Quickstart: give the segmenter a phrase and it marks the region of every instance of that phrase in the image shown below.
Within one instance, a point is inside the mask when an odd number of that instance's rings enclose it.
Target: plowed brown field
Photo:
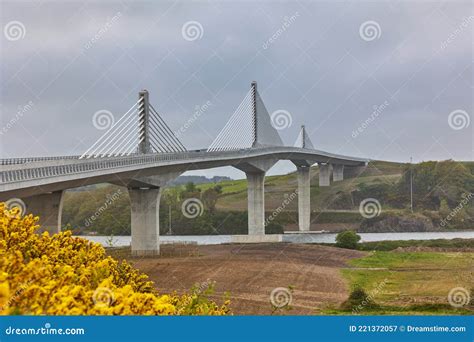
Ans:
[[[271,244],[242,244],[199,246],[182,246],[162,245],[162,251],[165,256],[153,258],[129,258],[132,264],[150,276],[160,291],[168,293],[175,290],[179,292],[189,291],[192,286],[210,281],[216,281],[214,299],[219,299],[226,291],[230,292],[232,311],[236,314],[272,314],[270,295],[273,288],[293,286],[291,310],[286,312],[290,314],[316,314],[321,309],[330,304],[335,305],[345,300],[348,295],[348,287],[340,273],[340,268],[347,267],[347,261],[353,258],[364,256],[364,252],[322,246],[303,244],[273,243]]]

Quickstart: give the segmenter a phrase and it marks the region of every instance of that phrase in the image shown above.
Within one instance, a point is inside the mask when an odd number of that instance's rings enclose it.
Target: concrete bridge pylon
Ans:
[[[319,163],[319,186],[329,186],[332,171],[334,181],[342,181],[344,172],[360,174],[367,163],[366,159],[344,156],[316,150],[303,125],[295,147],[284,146],[277,130],[273,127],[270,116],[257,89],[257,84],[252,82],[251,88],[228,122],[207,150],[187,150],[151,104],[147,90],[140,91],[137,102],[81,156],[35,157],[0,159],[0,200],[19,198],[25,202],[26,212],[40,216],[40,223],[44,229],[54,234],[61,229],[61,216],[64,191],[76,187],[104,183],[118,184],[127,188],[131,202],[132,250],[133,255],[154,255],[160,253],[159,206],[162,193],[168,182],[188,170],[196,170],[227,166],[231,166],[245,172],[248,184],[248,233],[253,241],[261,241],[260,236],[265,235],[265,176],[270,168],[279,160],[291,160],[297,167],[298,186],[299,230],[306,231],[310,230],[311,209],[310,205],[311,165]]]

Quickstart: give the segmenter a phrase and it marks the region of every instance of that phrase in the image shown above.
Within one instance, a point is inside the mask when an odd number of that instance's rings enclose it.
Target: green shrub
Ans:
[[[380,307],[377,303],[374,302],[373,297],[368,295],[366,291],[362,287],[356,286],[351,292],[348,299],[342,303],[341,308],[346,310],[350,310],[358,312],[364,309],[376,309]]]
[[[282,225],[275,223],[270,223],[266,225],[265,230],[265,234],[282,234],[284,233],[284,229]]]
[[[349,230],[348,231],[344,231],[336,235],[336,246],[338,247],[350,249],[357,249],[358,245],[358,243],[362,237],[353,231]]]

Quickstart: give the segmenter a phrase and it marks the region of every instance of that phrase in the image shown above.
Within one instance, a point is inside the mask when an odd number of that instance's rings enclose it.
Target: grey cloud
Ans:
[[[18,107],[32,100],[36,105],[1,137],[2,157],[81,153],[102,134],[91,123],[92,115],[99,109],[109,109],[117,119],[135,102],[139,89],[148,88],[151,100],[173,129],[178,129],[192,116],[196,106],[211,101],[213,105],[187,129],[181,140],[190,148],[200,148],[208,146],[245,95],[252,80],[257,80],[269,112],[282,108],[292,113],[293,125],[280,132],[286,144],[294,144],[301,123],[306,125],[316,148],[371,158],[406,161],[410,155],[416,159],[473,159],[472,48],[472,23],[440,52],[441,45],[473,11],[469,2],[409,2],[389,1],[380,3],[353,1],[342,3],[322,2],[282,3],[256,2],[139,2],[68,3],[46,2],[42,4],[23,2],[2,3],[2,28],[11,20],[20,20],[26,26],[26,37],[18,41],[9,41],[2,35],[1,123],[4,127],[17,112]],[[449,112],[464,108],[471,116],[471,126],[459,131],[452,130],[447,123]],[[202,39],[190,42],[182,39],[181,26],[189,20],[199,21],[204,29]],[[367,42],[359,36],[359,25],[368,20],[375,20],[381,27],[380,38]],[[374,106],[387,101],[391,104],[355,140],[350,134],[370,116]],[[282,163],[273,172],[292,171],[291,165]],[[283,31],[278,31],[295,12],[298,17]],[[107,24],[118,11],[122,15],[111,24]]]

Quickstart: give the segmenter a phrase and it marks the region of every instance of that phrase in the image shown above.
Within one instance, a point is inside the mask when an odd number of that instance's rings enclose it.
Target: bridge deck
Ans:
[[[176,153],[165,153],[139,154],[122,157],[109,157],[81,159],[77,156],[30,158],[19,158],[11,160],[3,160],[0,170],[0,193],[56,183],[63,183],[88,178],[87,184],[93,184],[103,182],[114,175],[129,173],[145,172],[146,175],[159,174],[159,168],[166,167],[168,173],[174,169],[179,172],[196,169],[203,169],[224,166],[234,166],[251,160],[272,158],[279,160],[306,160],[312,163],[328,163],[352,166],[366,165],[367,159],[349,157],[316,150],[293,147],[263,147],[237,150],[208,152],[200,150]],[[64,189],[71,185],[64,184]]]

